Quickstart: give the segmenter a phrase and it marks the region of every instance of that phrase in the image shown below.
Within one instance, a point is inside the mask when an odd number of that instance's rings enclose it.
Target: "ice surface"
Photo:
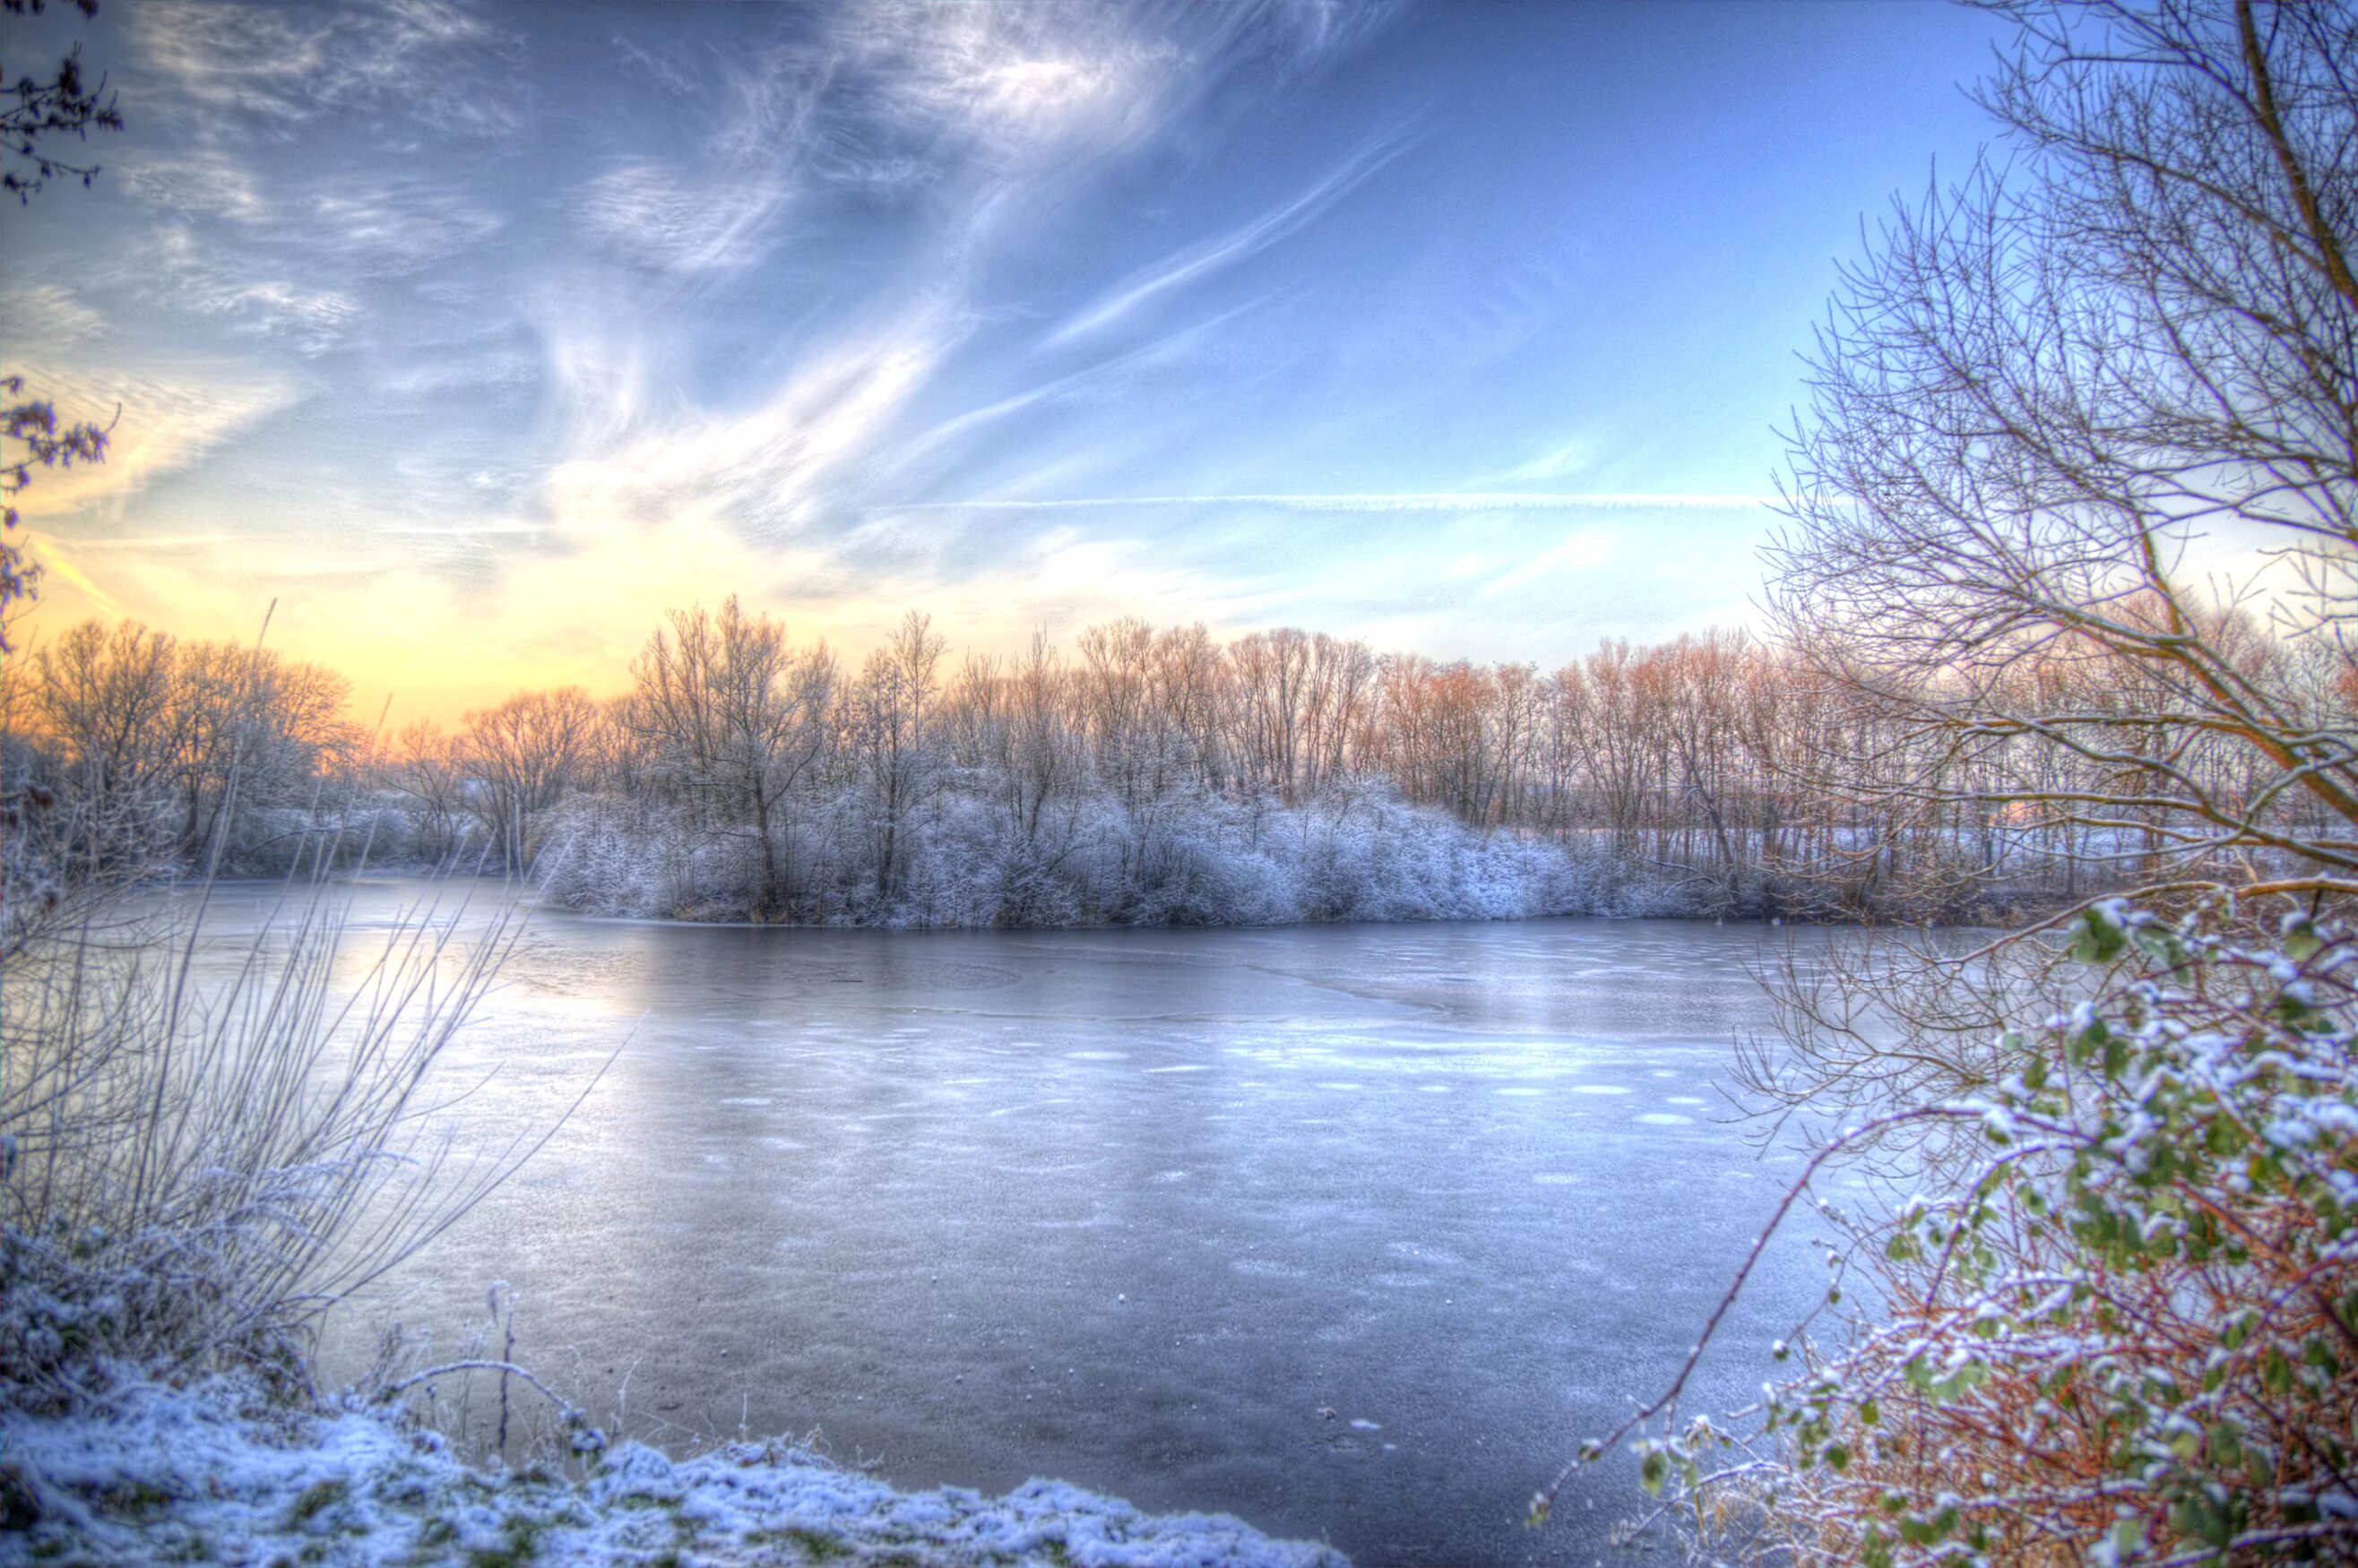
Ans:
[[[1748,972],[1762,940],[1820,943],[1820,932],[1600,921],[1267,930],[913,934],[625,925],[542,914],[452,1066],[461,1082],[497,1070],[459,1111],[502,1139],[557,1114],[618,1041],[631,1041],[604,1081],[529,1168],[330,1335],[331,1371],[356,1372],[393,1317],[451,1347],[480,1328],[485,1283],[510,1281],[522,1358],[604,1419],[629,1375],[628,1431],[664,1441],[811,1431],[898,1487],[1008,1489],[1048,1475],[1157,1510],[1217,1509],[1279,1537],[1328,1541],[1361,1562],[1401,1564],[1589,1563],[1642,1498],[1624,1467],[1583,1476],[1544,1531],[1522,1527],[1526,1502],[1579,1444],[1660,1390],[1793,1167],[1780,1155],[1758,1167],[1738,1130],[1673,1116],[1672,1098],[1716,1099],[1736,1038],[1766,1022]],[[1819,1263],[1801,1247],[1771,1259],[1693,1401],[1739,1403],[1770,1368],[1765,1348],[1823,1288]]]

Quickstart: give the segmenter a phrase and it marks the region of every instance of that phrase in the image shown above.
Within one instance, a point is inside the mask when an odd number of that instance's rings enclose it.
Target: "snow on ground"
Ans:
[[[68,1415],[0,1411],[0,1563],[67,1563],[142,1568],[163,1563],[467,1564],[467,1568],[520,1568],[524,1564],[699,1565],[902,1564],[915,1568],[1054,1564],[1090,1568],[1348,1568],[1341,1554],[1314,1543],[1273,1541],[1230,1516],[1145,1516],[1127,1504],[1057,1482],[1034,1480],[997,1499],[956,1487],[909,1495],[791,1444],[741,1444],[681,1461],[633,1443],[614,1449],[583,1479],[536,1469],[491,1473],[462,1464],[436,1438],[361,1408],[290,1409],[269,1401],[252,1381],[223,1377],[186,1390],[136,1381]]]

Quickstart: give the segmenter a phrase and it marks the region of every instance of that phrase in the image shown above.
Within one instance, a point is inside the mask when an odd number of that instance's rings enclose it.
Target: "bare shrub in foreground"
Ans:
[[[501,1149],[456,1153],[436,1139],[432,1071],[514,939],[506,915],[471,935],[465,913],[415,909],[365,947],[347,931],[331,896],[319,887],[293,891],[242,952],[203,942],[206,897],[138,914],[124,910],[44,930],[0,968],[0,1273],[5,1296],[8,1398],[60,1405],[111,1357],[168,1371],[241,1362],[300,1383],[302,1336],[327,1307],[414,1250],[483,1195],[536,1145],[524,1133]]]

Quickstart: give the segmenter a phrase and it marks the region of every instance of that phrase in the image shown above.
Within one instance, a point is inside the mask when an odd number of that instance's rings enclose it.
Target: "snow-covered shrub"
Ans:
[[[1266,925],[1301,922],[1515,918],[1564,913],[1671,913],[1627,896],[1627,875],[1598,864],[1594,851],[1504,832],[1479,834],[1440,808],[1408,805],[1386,786],[1367,784],[1287,806],[1271,795],[1237,797],[1184,786],[1131,807],[1104,790],[1075,793],[1026,815],[988,773],[957,776],[899,827],[895,873],[879,876],[871,804],[849,794],[824,804],[773,840],[773,857],[788,870],[789,891],[772,914],[806,923],[903,926]],[[576,795],[550,815],[538,875],[552,901],[590,914],[712,920],[746,919],[760,847],[744,835],[699,833],[680,811],[607,797]]]
[[[546,818],[544,843],[536,868],[544,892],[559,903],[593,914],[652,914],[667,901],[671,878],[666,874],[676,860],[661,827],[646,814],[603,796],[579,795],[570,797]]]
[[[914,831],[903,904],[909,924],[922,926],[974,927],[991,925],[998,909],[1001,847],[997,816],[983,800],[961,793],[948,797],[920,819]]]
[[[2238,1563],[2358,1560],[2358,936],[2297,918],[2273,945],[2234,939],[2213,910],[2170,923],[2115,902],[2090,910],[2076,930],[2079,999],[1997,1042],[1989,1080],[1966,1093],[1898,1108],[1842,1133],[1809,1168],[1899,1130],[1946,1130],[1927,1163],[1929,1189],[1871,1220],[1818,1207],[1848,1238],[1828,1254],[1840,1333],[1794,1341],[1800,1373],[1770,1387],[1750,1422],[1676,1424],[1676,1390],[1599,1449],[1635,1433],[1648,1487],[1667,1491],[1721,1552],[1802,1563]],[[1868,1274],[1867,1309],[1840,1309],[1846,1270]]]
[[[240,963],[206,964],[191,905],[146,914],[121,903],[92,906],[78,921],[35,933],[0,967],[0,1401],[64,1406],[112,1360],[170,1372],[234,1363],[300,1378],[300,1337],[322,1309],[412,1249],[511,1168],[504,1158],[447,1165],[428,1136],[422,1087],[434,1063],[494,973],[509,939],[503,921],[475,935],[422,912],[356,951],[327,892],[296,893]]]

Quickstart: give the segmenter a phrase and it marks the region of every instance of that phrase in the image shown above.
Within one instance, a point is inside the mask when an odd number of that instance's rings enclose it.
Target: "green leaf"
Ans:
[[[2244,1452],[2240,1432],[2233,1422],[2223,1421],[2212,1423],[2207,1434],[2211,1455],[2214,1463],[2226,1466],[2237,1466],[2241,1462]]]
[[[2091,909],[2082,917],[2079,932],[2071,949],[2072,957],[2084,964],[2107,962],[2119,955],[2125,944],[2125,934],[2102,911]]]

